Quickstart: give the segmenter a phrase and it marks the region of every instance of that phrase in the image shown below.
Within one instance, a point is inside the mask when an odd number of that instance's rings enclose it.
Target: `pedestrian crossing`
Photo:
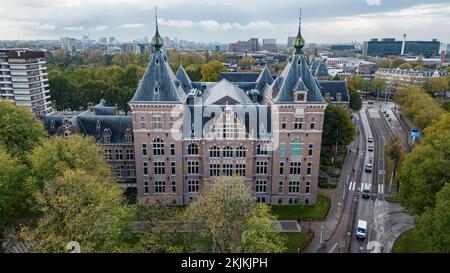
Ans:
[[[384,194],[384,184],[379,184],[378,189],[378,193],[380,194]]]
[[[351,191],[355,191],[356,187],[356,181],[350,181],[348,190]]]

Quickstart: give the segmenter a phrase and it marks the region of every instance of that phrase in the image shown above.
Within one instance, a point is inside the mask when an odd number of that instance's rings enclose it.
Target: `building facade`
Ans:
[[[363,46],[363,56],[375,56],[384,57],[392,55],[413,55],[418,56],[420,55],[426,58],[437,57],[439,56],[440,42],[435,39],[428,41],[396,41],[395,38],[384,38],[380,40],[375,38],[368,41],[364,41]]]
[[[232,82],[226,79],[214,83],[192,82],[182,67],[174,74],[169,66],[165,55],[161,50],[163,43],[157,30],[152,42],[155,52],[151,57],[146,71],[133,98],[129,104],[132,110],[133,135],[135,156],[137,193],[138,200],[143,203],[155,196],[165,196],[175,204],[187,204],[200,194],[207,183],[212,183],[217,176],[239,176],[250,185],[258,201],[273,204],[315,204],[317,199],[318,178],[322,130],[326,103],[321,94],[317,81],[312,75],[304,55],[301,50],[304,44],[300,31],[294,44],[296,52],[280,76],[275,81],[266,67],[255,81],[247,81],[243,75],[238,81]]]
[[[375,72],[375,77],[386,81],[387,84],[394,89],[400,86],[415,84],[418,85],[422,85],[426,83],[430,77],[439,77],[446,76],[448,73],[444,70],[429,70],[397,69],[380,68]]]
[[[48,81],[48,77],[44,52],[25,50],[11,50],[0,50],[0,100],[8,100],[13,102],[18,106],[27,106],[37,116],[41,116],[52,112],[50,96],[50,91]]]

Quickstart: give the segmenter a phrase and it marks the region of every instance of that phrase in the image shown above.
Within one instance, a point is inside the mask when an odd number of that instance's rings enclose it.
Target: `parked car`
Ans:
[[[366,164],[365,168],[365,172],[370,173],[372,172],[373,168],[372,164]]]

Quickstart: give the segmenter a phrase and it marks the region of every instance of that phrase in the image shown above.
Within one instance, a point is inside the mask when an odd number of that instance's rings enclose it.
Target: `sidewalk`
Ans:
[[[333,189],[323,189],[319,188],[319,193],[331,199],[331,205],[329,213],[324,221],[315,221],[311,222],[311,230],[315,236],[303,252],[306,253],[315,253],[320,247],[320,238],[321,228],[323,225],[323,240],[330,238],[338,225],[344,209],[344,203],[343,196],[346,192],[344,194],[344,189],[347,185],[347,181],[348,177],[351,178],[353,168],[356,157],[356,150],[358,143],[358,135],[355,139],[347,148],[352,151],[346,158],[342,167],[337,188]],[[309,223],[303,223],[303,230],[307,231],[309,227]]]

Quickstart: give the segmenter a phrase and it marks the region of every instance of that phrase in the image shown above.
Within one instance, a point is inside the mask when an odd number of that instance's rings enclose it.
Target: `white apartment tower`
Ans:
[[[42,116],[52,112],[49,84],[44,52],[25,50],[27,49],[0,49],[0,100],[8,100],[13,102],[18,106],[24,106],[29,107],[32,112],[37,116]]]

